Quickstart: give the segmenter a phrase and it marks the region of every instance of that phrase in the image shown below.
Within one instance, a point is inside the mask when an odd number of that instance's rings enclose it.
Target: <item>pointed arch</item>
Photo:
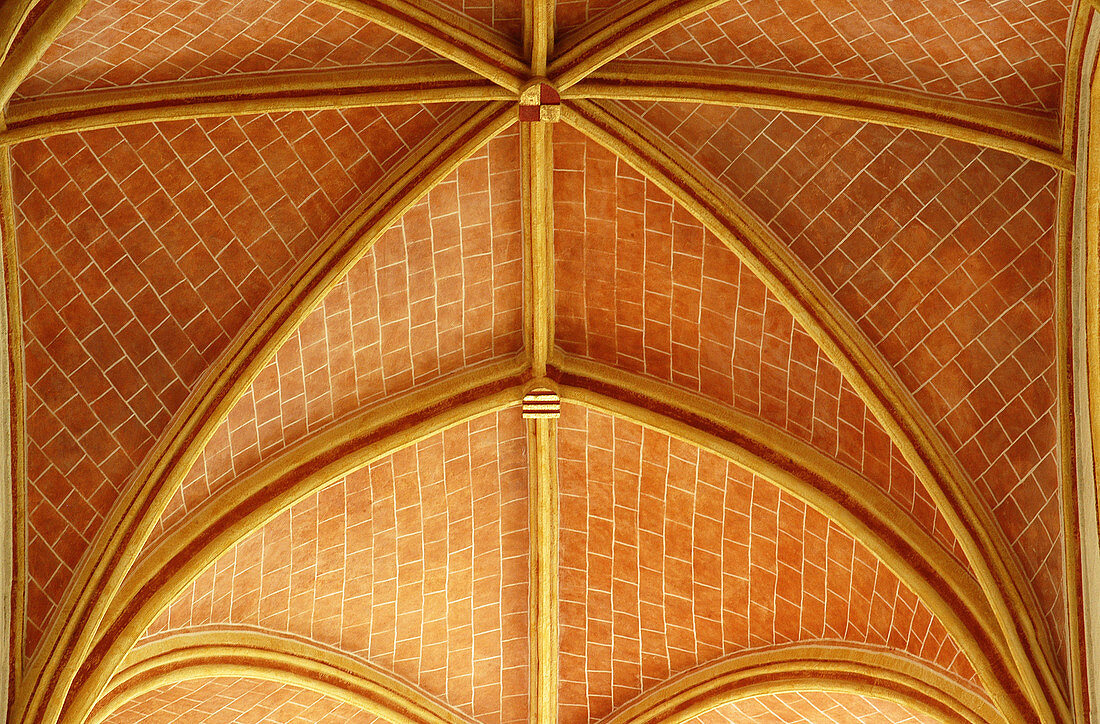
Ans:
[[[680,724],[723,705],[762,695],[790,692],[811,691],[853,693],[891,700],[949,724],[995,724],[1007,721],[989,702],[960,683],[920,661],[875,647],[855,644],[800,644],[796,643],[747,652],[705,666],[672,680],[629,703],[605,719],[601,724]]]
[[[159,637],[132,650],[87,719],[88,724],[100,724],[119,708],[140,695],[173,683],[218,676],[248,677],[294,685],[330,697],[396,724],[471,724],[469,719],[394,676],[355,657],[327,647],[290,636],[238,626],[208,626],[201,629]]]
[[[295,501],[355,469],[447,427],[520,402],[528,384],[527,358],[446,379],[419,392],[365,411],[296,445],[208,500],[177,527],[156,542],[128,574],[84,667],[76,679],[68,713],[75,720],[91,706],[128,650],[179,591],[237,541]],[[557,357],[550,372],[564,399],[627,418],[702,447],[753,472],[822,510],[883,560],[939,616],[975,667],[1007,679],[1012,673],[997,668],[996,649],[978,623],[992,616],[972,578],[949,553],[876,486],[819,452],[764,423],[705,399],[587,362]]]
[[[524,357],[443,379],[419,391],[366,410],[294,446],[260,466],[237,483],[212,496],[167,535],[153,542],[149,550],[129,571],[64,702],[59,720],[78,722],[87,714],[128,650],[176,595],[226,550],[291,504],[345,475],[456,425],[521,403],[528,361]]]
[[[982,678],[992,688],[1007,687],[1005,693],[1023,718],[1044,722],[1065,721],[1070,714],[1064,691],[1058,684],[1049,643],[1037,614],[1038,607],[1002,534],[951,451],[892,370],[845,313],[783,246],[731,196],[719,190],[691,161],[672,149],[659,147],[625,121],[615,104],[574,100],[563,107],[562,119],[604,145],[676,199],[724,242],[773,291],[842,372],[885,428],[943,513],[973,567],[1001,632],[992,639],[998,642],[1005,671],[1015,671],[1011,683],[987,670]]]
[[[508,103],[477,104],[459,112],[422,143],[410,157],[393,168],[373,187],[375,194],[357,204],[299,264],[284,284],[277,288],[208,373],[134,475],[81,566],[39,654],[17,692],[15,712],[34,721],[53,721],[59,714],[72,679],[124,575],[142,547],[160,513],[213,432],[272,355],[327,292],[402,214],[470,155],[513,122]]]

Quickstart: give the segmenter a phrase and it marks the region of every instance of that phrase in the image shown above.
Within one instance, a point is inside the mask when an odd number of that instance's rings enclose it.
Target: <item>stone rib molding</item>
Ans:
[[[991,514],[941,437],[888,365],[851,320],[786,248],[773,239],[764,227],[690,161],[672,149],[659,148],[622,119],[625,114],[618,106],[575,100],[563,107],[562,119],[604,145],[676,199],[741,258],[759,279],[776,295],[846,377],[890,435],[940,509],[971,563],[1003,633],[990,638],[1008,645],[1002,656],[1004,671],[986,670],[982,678],[991,688],[1003,690],[1004,699],[1022,718],[1051,723],[1069,720],[1069,707],[1054,670],[1053,655],[1034,597]]]
[[[513,94],[473,72],[447,62],[369,68],[255,73],[209,79],[185,80],[117,88],[87,90],[13,102],[6,113],[7,128],[0,131],[0,146],[62,134],[161,121],[264,113],[466,101],[504,101],[513,99]]]
[[[16,700],[17,712],[30,721],[54,722],[62,715],[63,703],[102,618],[112,603],[112,598],[167,503],[212,434],[267,361],[322,298],[403,212],[449,175],[459,164],[514,121],[505,103],[478,104],[456,115],[374,185],[372,195],[353,208],[275,292],[207,374],[134,476],[84,560],[41,650]]]
[[[547,73],[561,92],[577,83],[605,64],[617,58],[640,43],[664,30],[721,4],[727,0],[633,0],[603,15],[600,19],[577,32],[570,34],[561,40]]]
[[[156,638],[133,649],[87,719],[88,724],[100,724],[125,704],[145,693],[179,682],[220,676],[249,677],[297,686],[336,699],[394,724],[472,724],[471,720],[417,688],[355,656],[293,636],[239,626],[205,626],[197,629]]]
[[[16,91],[19,85],[30,73],[49,47],[57,37],[86,4],[87,0],[39,0],[45,8],[31,19],[27,14],[23,14],[24,21],[30,20],[30,24],[21,35],[13,31],[10,47],[0,63],[0,111],[1,113]],[[18,13],[18,6],[13,6],[12,11]],[[33,9],[27,8],[28,14]]]
[[[367,409],[305,440],[258,467],[235,483],[212,496],[171,530],[151,544],[146,554],[129,570],[81,670],[73,682],[61,721],[82,723],[127,652],[181,590],[233,545],[302,498],[373,462],[462,423],[521,403],[528,361],[522,357],[442,380],[413,393]]]
[[[517,92],[529,73],[527,65],[519,56],[520,49],[508,38],[482,25],[473,22],[461,14],[433,0],[319,0],[325,3],[382,26],[422,45],[432,51],[469,69],[508,90]]]
[[[762,695],[804,691],[847,692],[891,700],[946,723],[959,724],[1002,724],[1006,721],[989,702],[954,679],[919,661],[867,645],[830,643],[800,644],[796,643],[746,652],[709,664],[680,676],[641,696],[604,719],[602,724],[680,724],[723,705]]]
[[[564,93],[564,97],[597,100],[636,100],[698,103],[802,113],[860,121],[929,133],[1009,153],[1072,173],[1072,164],[1063,156],[1059,127],[1054,119],[998,106],[958,100],[870,83],[824,79],[770,71],[727,68],[703,68],[691,64],[649,61],[614,61],[596,71]]]

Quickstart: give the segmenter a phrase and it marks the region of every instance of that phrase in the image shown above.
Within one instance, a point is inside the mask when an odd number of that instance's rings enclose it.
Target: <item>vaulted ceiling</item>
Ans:
[[[1088,146],[1098,7],[1066,0],[633,0],[9,0],[0,7],[0,235],[4,244],[10,505],[9,721],[26,722],[373,722],[842,723],[1096,722],[1088,700],[1097,513],[1090,413],[1100,413],[1099,157]]]

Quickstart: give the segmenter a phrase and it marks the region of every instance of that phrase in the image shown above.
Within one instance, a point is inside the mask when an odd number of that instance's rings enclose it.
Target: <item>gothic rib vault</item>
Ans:
[[[418,0],[9,0],[0,7],[0,219],[6,287],[6,570],[11,586],[6,705],[10,722],[202,721],[460,723],[483,722],[1097,722],[1097,503],[1091,418],[1100,403],[1100,159],[1090,141],[1100,5],[1053,0],[813,1]]]

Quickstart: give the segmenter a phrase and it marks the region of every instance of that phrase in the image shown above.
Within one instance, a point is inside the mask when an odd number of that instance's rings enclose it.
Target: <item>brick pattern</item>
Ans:
[[[211,623],[244,624],[303,636],[360,656],[408,680],[482,722],[527,721],[528,535],[526,428],[516,408],[466,423],[397,453],[297,503],[226,553],[191,585],[149,629],[150,634]]]
[[[687,724],[937,724],[940,720],[909,709],[892,701],[847,693],[805,691],[761,696],[726,705],[688,720]]]
[[[792,249],[883,353],[959,457],[1007,535],[1037,595],[1059,650],[1064,648],[1065,611],[1057,454],[1053,300],[1057,175],[1050,168],[1005,154],[923,134],[841,120],[750,110],[650,104],[635,106],[656,132],[689,151],[703,167],[742,200]]]
[[[185,79],[206,78],[250,72],[331,68],[440,60],[437,55],[392,32],[346,12],[307,0],[90,0],[75,20],[67,26],[17,92],[20,97],[30,98],[53,93]]]
[[[161,518],[154,536],[175,524],[212,493],[305,436],[364,407],[480,363],[515,356],[522,348],[522,227],[520,219],[519,134],[514,131],[497,137],[432,191],[371,249],[284,345],[219,428]]]
[[[570,129],[555,134],[555,239],[557,292],[556,321],[557,344],[569,352],[698,392],[771,423],[866,476],[907,510],[962,561],[965,556],[937,508],[888,436],[837,369],[791,315],[734,254],[674,200],[609,151]]]
[[[522,4],[521,0],[435,0],[441,4],[448,6],[470,18],[499,32],[518,42],[522,42],[523,27]]]
[[[888,0],[829,0],[814,2],[803,0],[728,2],[657,35],[626,54],[631,59],[661,59],[725,66],[767,69],[813,76],[871,81],[886,85],[1057,114],[1064,75],[1070,4],[1059,0],[1005,0],[992,4],[984,0],[932,0],[916,3],[901,3]]]
[[[366,713],[359,709],[326,696],[291,685],[249,678],[214,677],[187,681],[163,687],[141,695],[122,707],[105,720],[106,724],[168,724],[179,722],[189,724],[384,724],[385,720]]]
[[[13,152],[27,387],[29,562],[27,651],[32,652],[79,559],[127,479],[202,374],[287,271],[382,174],[382,170],[438,124],[439,108],[409,107],[376,110],[299,114],[167,123],[68,135],[19,145]]]
[[[627,4],[629,0],[557,0],[556,5],[556,28],[559,38],[575,31],[582,32],[581,27],[589,23],[599,20],[601,16],[615,11],[617,7]]]
[[[564,404],[559,430],[559,467],[561,504],[561,690],[561,722],[597,720],[646,689],[694,667],[754,647],[801,640],[841,640],[887,646],[922,658],[974,684],[976,675],[949,635],[918,598],[866,549],[817,512],[787,494],[711,454],[638,425]]]

